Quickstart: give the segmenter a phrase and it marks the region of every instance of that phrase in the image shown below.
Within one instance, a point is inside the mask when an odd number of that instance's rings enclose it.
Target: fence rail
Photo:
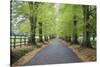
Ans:
[[[22,47],[22,45],[24,45],[28,44],[28,36],[26,35],[11,35],[10,38],[10,47],[12,47],[16,48],[16,46],[18,46]]]

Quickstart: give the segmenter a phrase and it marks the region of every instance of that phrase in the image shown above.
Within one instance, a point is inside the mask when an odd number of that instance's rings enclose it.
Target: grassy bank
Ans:
[[[11,51],[11,55],[10,60],[11,58],[11,64],[12,64],[18,60],[27,53],[33,50],[33,48],[26,48],[28,49],[25,48],[23,49],[17,50],[15,51]]]

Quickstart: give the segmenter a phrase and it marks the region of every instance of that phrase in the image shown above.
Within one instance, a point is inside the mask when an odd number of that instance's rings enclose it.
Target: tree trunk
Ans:
[[[10,37],[12,34],[12,1],[10,1],[11,5],[10,3]]]
[[[39,42],[43,42],[42,35],[42,23],[40,21],[39,26]]]
[[[90,29],[89,18],[89,6],[84,5],[83,7],[84,19],[84,26],[83,30],[84,28],[83,37],[83,42],[81,46],[83,47],[87,47],[91,48],[92,46],[91,45],[90,38],[90,34],[89,27]]]
[[[77,34],[77,23],[76,16],[74,16],[73,20],[74,18],[73,25],[73,33],[72,44],[78,44],[78,40],[76,39],[78,39]]]
[[[93,36],[93,41],[95,41],[95,35],[93,33],[92,38]]]
[[[29,16],[30,20],[31,32],[31,41],[32,45],[36,45],[35,36],[35,35],[36,31],[35,33],[36,27],[36,20],[37,20],[36,16],[37,15],[33,16],[33,2],[29,2],[30,10],[30,18]],[[34,8],[35,8],[35,7],[34,6]]]
[[[48,41],[48,36],[45,36],[45,41]]]
[[[31,31],[31,41],[32,45],[35,45],[36,44],[35,39],[35,25],[33,19],[33,17],[30,17],[30,21]]]
[[[68,39],[69,43],[71,40],[71,36],[69,36]]]

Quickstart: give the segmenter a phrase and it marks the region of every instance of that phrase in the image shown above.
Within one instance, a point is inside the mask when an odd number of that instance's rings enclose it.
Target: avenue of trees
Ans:
[[[80,44],[82,48],[83,47],[87,47],[91,48],[92,46],[92,44],[96,44],[96,6],[90,5],[78,5],[66,4],[58,3],[60,4],[52,3],[41,2],[23,1],[11,1],[11,23],[10,21],[11,29],[10,31],[12,35],[13,32],[18,32],[25,33],[29,35],[30,35],[30,40],[32,44],[32,45],[36,45],[36,36],[39,36],[39,42],[48,41],[48,39],[50,39],[54,37],[59,37],[66,40],[67,41],[71,42],[73,44]]]

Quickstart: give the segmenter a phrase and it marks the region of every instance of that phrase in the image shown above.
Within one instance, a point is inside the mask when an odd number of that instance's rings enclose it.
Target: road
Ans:
[[[28,66],[33,65],[38,65],[51,64],[67,63],[81,62],[81,61],[72,50],[67,47],[65,47],[63,42],[60,42],[62,41],[58,38],[56,38],[52,40],[51,41],[48,45],[49,46],[45,48],[41,51],[33,58],[27,63],[23,66],[27,66],[28,64]]]

